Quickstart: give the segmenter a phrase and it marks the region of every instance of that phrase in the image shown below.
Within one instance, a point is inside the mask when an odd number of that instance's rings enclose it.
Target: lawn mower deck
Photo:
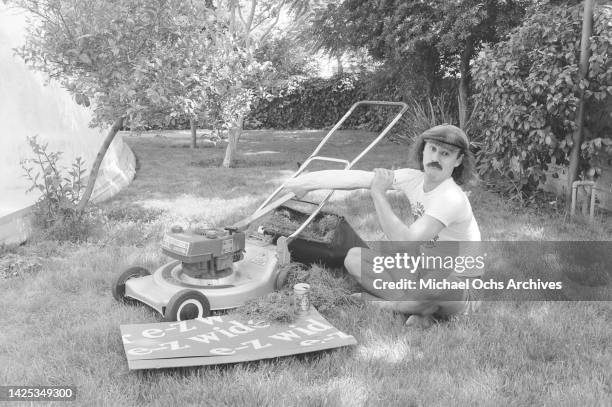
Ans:
[[[271,243],[255,239],[246,239],[246,257],[235,264],[233,272],[223,275],[218,278],[195,278],[185,272],[180,261],[176,260],[166,264],[156,270],[153,275],[127,281],[125,285],[125,296],[135,299],[150,306],[162,314],[166,315],[166,307],[177,293],[184,290],[200,290],[204,292],[210,304],[209,310],[221,310],[233,308],[244,304],[247,300],[262,296],[276,289],[276,280],[278,276],[276,246]]]
[[[145,304],[158,311],[168,321],[191,319],[208,316],[210,311],[230,309],[242,305],[248,300],[260,297],[281,287],[285,277],[279,263],[285,258],[288,263],[288,256],[279,252],[279,246],[272,243],[272,238],[261,235],[253,235],[246,239],[244,232],[218,230],[212,229],[185,231],[175,229],[165,235],[161,245],[163,253],[175,259],[158,268],[151,276],[146,268],[138,267],[129,268],[118,278],[113,290],[114,297],[118,300],[129,302],[135,300]]]

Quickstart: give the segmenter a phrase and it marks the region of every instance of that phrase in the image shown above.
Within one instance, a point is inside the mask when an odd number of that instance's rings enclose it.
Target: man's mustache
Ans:
[[[442,169],[441,165],[437,162],[431,162],[425,165],[428,167],[437,168],[441,170],[442,170]]]

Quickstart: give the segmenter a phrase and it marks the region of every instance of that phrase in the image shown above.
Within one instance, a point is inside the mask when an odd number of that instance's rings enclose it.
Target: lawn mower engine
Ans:
[[[201,227],[186,232],[180,227],[175,226],[164,236],[161,246],[162,252],[172,258],[181,261],[183,279],[193,283],[192,279],[199,280],[221,279],[233,274],[233,263],[243,259],[245,248],[245,236],[243,232]]]

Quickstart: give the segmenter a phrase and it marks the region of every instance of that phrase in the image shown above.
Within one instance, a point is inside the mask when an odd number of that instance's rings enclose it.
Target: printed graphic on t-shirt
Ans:
[[[415,219],[415,220],[419,218],[424,214],[425,210],[425,209],[422,203],[418,201],[416,201],[415,205],[412,205],[412,214]]]
[[[410,205],[412,206],[412,214],[415,220],[423,216],[424,212],[425,214],[425,209],[423,205],[420,201],[416,201],[414,205]],[[429,241],[432,243],[436,242],[439,238],[438,234],[432,239]]]

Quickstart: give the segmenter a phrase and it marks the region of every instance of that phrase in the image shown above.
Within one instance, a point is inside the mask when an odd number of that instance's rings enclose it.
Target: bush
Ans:
[[[457,112],[456,97],[457,80],[449,77],[443,78],[436,73],[433,84],[429,75],[424,75],[421,64],[408,57],[403,63],[384,63],[375,71],[361,76],[362,87],[368,100],[379,100],[402,101],[408,104],[409,108],[402,118],[389,132],[392,139],[411,142],[415,136],[428,128],[437,124],[458,122],[458,115],[450,112]],[[368,120],[366,129],[379,132],[390,122],[397,112],[392,108],[374,109]]]
[[[265,99],[260,99],[246,120],[246,126],[252,128],[299,129],[319,129],[329,127],[336,123],[356,101],[364,99],[365,95],[360,85],[357,75],[345,75],[328,79],[318,78],[311,78],[303,81],[289,82],[272,97]],[[347,126],[355,127],[366,122],[356,114],[347,122]]]
[[[333,127],[355,102],[363,100],[403,101],[409,105],[409,109],[389,133],[391,139],[409,143],[424,130],[437,124],[448,123],[457,123],[456,110],[453,89],[457,85],[451,80],[441,81],[437,90],[443,95],[451,96],[429,97],[413,78],[408,78],[389,68],[383,67],[376,72],[367,72],[360,74],[346,74],[326,79],[314,78],[291,82],[285,87],[277,91],[275,96],[265,99],[260,99],[246,121],[246,127],[252,128],[299,129],[319,129]],[[398,112],[398,108],[388,107],[367,106],[358,108],[344,124],[342,128],[361,129],[380,132],[388,125]]]
[[[478,157],[477,169],[484,178],[496,179],[506,186],[506,192],[518,193],[525,197],[533,195],[539,184],[545,180],[549,164],[567,164],[574,130],[579,91],[584,87],[587,104],[585,125],[587,138],[582,147],[583,162],[587,164],[599,151],[612,150],[612,139],[607,137],[612,129],[612,120],[608,113],[612,92],[612,32],[608,29],[612,21],[612,9],[609,5],[596,7],[591,48],[590,66],[587,81],[580,84],[578,67],[582,21],[582,4],[576,6],[539,4],[529,11],[526,21],[511,33],[508,39],[493,46],[485,46],[474,62],[473,75],[475,89],[474,100],[480,107],[476,113],[478,125],[477,131],[484,141]]]
[[[452,113],[452,106],[443,95],[436,98],[427,98],[422,102],[413,99],[408,102],[408,109],[392,130],[390,139],[412,144],[417,137],[426,130],[434,126],[447,123],[457,125],[456,115]]]
[[[36,157],[22,160],[21,165],[32,185],[27,191],[39,190],[41,194],[35,203],[33,225],[42,232],[44,237],[56,240],[82,241],[87,239],[93,222],[92,213],[77,210],[77,205],[86,186],[83,180],[84,168],[83,170],[84,161],[78,156],[70,168],[61,168],[58,163],[62,152],[47,152],[48,143],[40,144],[35,136],[27,139],[30,146]],[[40,169],[37,173],[34,168]]]

